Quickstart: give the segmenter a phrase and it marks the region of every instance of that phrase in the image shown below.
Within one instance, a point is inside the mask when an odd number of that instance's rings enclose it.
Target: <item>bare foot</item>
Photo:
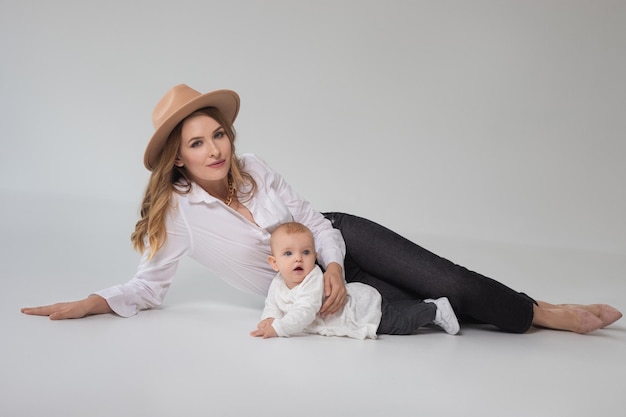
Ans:
[[[605,327],[617,321],[622,317],[622,313],[609,305],[605,304],[577,305],[579,304],[562,304],[561,306],[571,309],[583,309],[593,314],[601,320],[603,324],[602,327]]]
[[[600,318],[585,309],[570,307],[562,307],[550,308],[535,306],[534,313],[533,324],[539,326],[552,329],[569,331],[582,334],[588,333],[603,327],[603,323]]]

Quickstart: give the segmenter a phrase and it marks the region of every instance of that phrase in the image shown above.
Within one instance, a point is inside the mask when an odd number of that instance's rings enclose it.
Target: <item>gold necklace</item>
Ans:
[[[232,177],[229,176],[228,181],[228,193],[225,202],[226,205],[230,207],[234,196],[234,187]]]

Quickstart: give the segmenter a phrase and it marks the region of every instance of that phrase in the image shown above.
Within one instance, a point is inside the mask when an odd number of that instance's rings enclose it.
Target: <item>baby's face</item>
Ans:
[[[311,236],[306,233],[280,233],[274,243],[273,257],[275,261],[271,264],[275,270],[279,271],[285,280],[289,288],[293,288],[302,282],[305,277],[313,270],[315,266],[316,256],[314,242]]]

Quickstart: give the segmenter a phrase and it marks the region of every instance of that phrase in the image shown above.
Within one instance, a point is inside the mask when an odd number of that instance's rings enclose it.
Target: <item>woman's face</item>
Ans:
[[[216,182],[223,181],[227,176],[230,169],[231,157],[231,143],[223,128],[212,118],[206,115],[195,115],[186,120],[182,126],[180,147],[178,156],[175,161],[175,166],[184,167],[191,179],[204,188],[211,188]]]

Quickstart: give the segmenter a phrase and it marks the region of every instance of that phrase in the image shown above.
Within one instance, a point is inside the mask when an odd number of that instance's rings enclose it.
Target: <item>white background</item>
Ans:
[[[3,150],[0,162],[1,190],[99,198],[138,205],[147,177],[141,156],[152,130],[151,111],[158,100],[171,86],[183,82],[202,92],[223,88],[236,89],[243,101],[238,123],[240,152],[254,152],[265,158],[321,210],[341,210],[373,218],[406,233],[422,233],[479,239],[626,252],[625,131],[626,69],[624,3],[617,1],[424,2],[414,1],[248,1],[219,2],[203,1],[155,2],[3,1],[1,17],[1,116]]]
[[[162,311],[145,312],[127,321],[110,316],[60,323],[19,315],[19,307],[76,298],[132,277],[137,260],[128,243],[148,174],[142,164],[144,147],[152,132],[151,112],[158,99],[174,84],[185,83],[202,92],[229,87],[241,94],[242,106],[237,122],[238,152],[253,152],[265,159],[321,211],[344,211],[371,218],[470,267],[476,268],[536,297],[559,301],[602,301],[626,308],[623,296],[626,259],[626,116],[626,3],[618,1],[122,1],[0,1],[0,179],[4,346],[1,415],[22,415],[134,415],[190,415],[250,415],[258,404],[258,415],[282,415],[276,384],[287,381],[290,407],[314,380],[316,399],[308,411],[329,412],[326,402],[332,400],[342,416],[348,409],[415,416],[411,411],[463,410],[504,415],[592,411],[597,400],[610,412],[620,403],[608,375],[623,375],[624,368],[611,365],[624,338],[623,324],[597,338],[541,331],[522,337],[469,329],[459,338],[430,334],[414,338],[387,338],[365,345],[355,341],[320,338],[267,344],[246,336],[260,313],[261,299],[241,295],[185,263]],[[397,369],[404,370],[413,348],[420,365],[408,375],[390,373],[380,356],[398,361]],[[312,374],[296,373],[292,365],[276,370],[276,364],[293,356]],[[323,351],[329,368],[302,364]],[[583,370],[578,354],[600,348]],[[398,398],[376,385],[388,376]],[[268,357],[274,361],[272,368],[256,368]],[[593,379],[594,391],[585,392],[587,378]],[[343,389],[363,385],[346,397]],[[475,354],[494,348],[478,362]],[[203,387],[217,395],[209,401]],[[183,362],[171,361],[171,351]]]

